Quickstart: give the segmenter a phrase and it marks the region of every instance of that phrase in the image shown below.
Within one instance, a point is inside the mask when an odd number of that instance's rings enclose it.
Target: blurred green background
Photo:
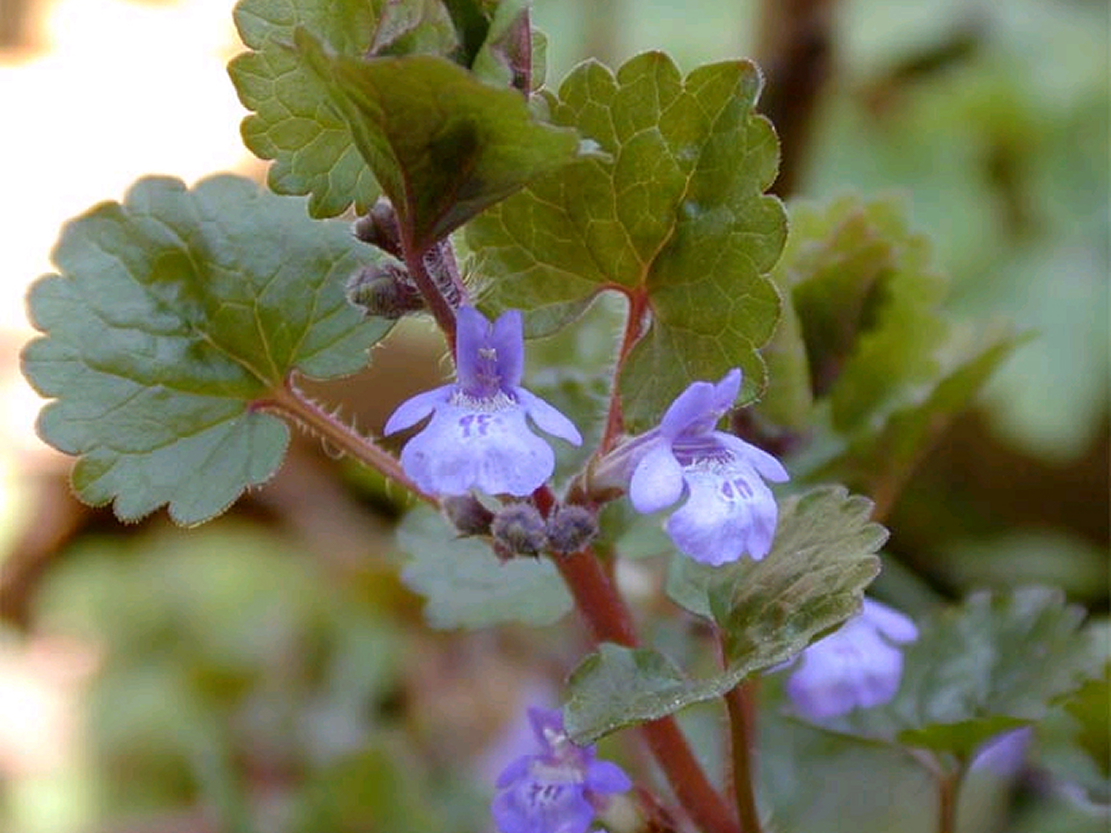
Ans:
[[[0,817],[2,833],[105,833],[486,831],[492,779],[518,742],[525,706],[558,701],[560,682],[587,648],[580,628],[436,634],[422,624],[419,599],[400,583],[392,528],[404,509],[402,497],[302,437],[276,480],[200,531],[173,530],[163,516],[129,528],[73,502],[65,484],[67,462],[36,447],[10,428],[0,542]],[[1111,78],[1108,5],[1100,0],[757,2],[753,0],[536,0],[535,21],[548,35],[549,85],[587,56],[613,65],[644,49],[668,50],[684,69],[740,55],[787,61],[801,37],[802,80],[768,70],[800,93],[781,111],[799,117],[788,198],[822,199],[845,193],[902,195],[916,227],[932,236],[938,267],[953,279],[949,309],[971,320],[1010,320],[1035,335],[996,376],[977,406],[949,430],[895,505],[884,592],[913,606],[959,597],[970,588],[1053,582],[1100,617],[1108,613],[1109,210]],[[854,744],[776,718],[772,686],[765,760],[767,806],[785,830],[928,831],[934,799],[921,771],[891,753]],[[1107,830],[1107,764],[1081,752],[1064,712],[1034,742],[1029,765],[1002,773],[979,772],[966,797],[965,830],[1027,833]],[[377,431],[394,404],[441,377],[441,348],[428,327],[420,323],[398,331],[342,396],[359,426]],[[39,23],[75,1],[19,0],[0,8],[0,70],[6,84],[33,84],[35,68],[65,45]],[[197,6],[229,29],[231,3],[187,0],[134,3],[98,0],[99,7],[138,10],[136,20]],[[661,609],[656,560],[635,561],[624,576],[643,610]],[[722,743],[721,714],[703,707],[684,717],[708,753]],[[121,54],[151,32],[138,25],[87,33]],[[14,354],[27,331],[5,329],[3,371],[14,379]],[[619,737],[605,750],[636,771],[635,748]],[[672,623],[658,637],[681,649],[687,623]],[[230,37],[204,60],[221,63],[237,50]],[[229,152],[227,166],[259,175],[260,167]],[[1105,689],[1077,708],[1106,712]],[[790,36],[791,10],[809,23]]]

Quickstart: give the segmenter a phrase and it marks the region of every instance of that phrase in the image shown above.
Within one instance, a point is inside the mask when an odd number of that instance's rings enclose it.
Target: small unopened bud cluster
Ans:
[[[391,203],[384,198],[377,201],[368,214],[356,220],[353,226],[353,234],[360,240],[370,244],[399,259],[403,257],[398,219]]]
[[[443,510],[448,519],[462,536],[490,535],[491,531],[491,525],[494,519],[494,513],[471,494],[459,496],[447,496],[442,499],[441,504]]]
[[[546,520],[532,503],[526,502],[510,503],[500,508],[487,519],[488,510],[472,498],[460,498],[444,504],[445,512],[462,534],[491,534],[495,550],[502,558],[522,556],[534,557],[546,551],[558,554],[570,554],[583,549],[598,534],[598,524],[594,513],[584,507],[572,505],[558,506]]]
[[[395,320],[407,314],[422,310],[425,306],[423,298],[404,267],[397,263],[386,263],[363,267],[348,280],[345,291],[349,303],[362,309],[366,315]]]
[[[531,503],[521,502],[504,505],[495,514],[491,527],[495,550],[504,557],[523,556],[536,556],[546,549],[547,542],[546,523],[539,511]]]
[[[558,506],[548,519],[547,532],[549,548],[558,554],[570,554],[583,549],[597,536],[599,529],[596,515],[584,507],[572,504]]]

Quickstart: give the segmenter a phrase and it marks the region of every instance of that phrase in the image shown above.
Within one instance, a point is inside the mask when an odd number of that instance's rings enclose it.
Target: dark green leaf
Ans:
[[[857,612],[865,588],[880,568],[875,553],[887,537],[884,528],[869,522],[871,503],[860,497],[849,497],[842,488],[826,487],[784,500],[774,550],[759,563],[746,558],[722,567],[702,566],[681,555],[675,559],[668,589],[670,596],[692,612],[716,619],[727,654],[727,666],[718,676],[695,680],[686,676],[661,654],[653,650],[606,645],[578,668],[571,679],[571,696],[566,712],[569,729],[578,740],[591,740],[623,726],[659,718],[691,704],[717,698],[755,672],[790,658],[817,636]]]
[[[477,271],[490,277],[487,297],[494,306],[515,307],[546,316],[545,328],[567,322],[552,313],[577,310],[577,303],[605,289],[619,290],[651,313],[651,326],[627,359],[619,382],[629,425],[641,428],[656,420],[675,395],[694,379],[718,380],[735,365],[745,369],[744,399],[752,399],[765,383],[765,371],[757,350],[773,332],[779,309],[779,297],[766,275],[777,259],[786,233],[782,204],[762,192],[776,175],[777,142],[768,122],[752,111],[761,80],[752,63],[737,61],[700,67],[684,79],[667,55],[647,52],[628,61],[615,75],[598,63],[588,62],[572,72],[548,103],[554,123],[574,126],[606,152],[531,183],[523,190],[468,225],[468,241],[480,253]]]
[[[573,130],[553,127],[534,120],[523,96],[514,90],[494,88],[445,58],[423,55],[363,60],[332,53],[304,28],[294,32],[297,53],[348,127],[354,142],[396,210],[404,232],[416,250],[422,250],[497,201],[512,194],[531,179],[564,166],[578,155],[579,139]]]
[[[399,546],[413,558],[404,569],[402,577],[407,586],[427,598],[425,613],[428,623],[437,628],[481,628],[504,623],[517,622],[540,626],[554,623],[573,607],[572,599],[554,566],[546,559],[518,558],[501,562],[486,542],[475,538],[458,538],[457,534],[438,513],[426,507],[419,507],[407,515],[398,532]]]
[[[322,378],[352,373],[367,363],[367,350],[388,328],[382,323],[367,323],[343,298],[343,282],[370,250],[355,241],[344,224],[310,222],[301,203],[262,193],[248,180],[227,176],[208,179],[189,191],[178,179],[140,179],[121,204],[104,203],[66,226],[53,256],[61,274],[46,276],[32,287],[28,305],[37,327],[47,333],[24,351],[24,373],[39,392],[55,399],[41,413],[38,431],[49,444],[80,458],[72,475],[80,498],[96,506],[114,500],[118,517],[133,521],[168,503],[171,516],[183,525],[201,522],[224,510],[245,488],[267,481],[281,462],[290,433],[281,419],[254,409],[254,404],[282,385],[291,369]]]

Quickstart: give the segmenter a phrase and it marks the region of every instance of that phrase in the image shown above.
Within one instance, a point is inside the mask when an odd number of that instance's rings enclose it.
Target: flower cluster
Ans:
[[[583,441],[578,430],[560,411],[520,386],[524,365],[523,323],[520,311],[507,311],[493,324],[474,308],[466,305],[458,310],[456,344],[457,382],[414,396],[397,408],[385,425],[386,435],[411,427],[432,414],[429,424],[406,444],[400,457],[404,470],[423,491],[435,495],[463,495],[473,488],[489,494],[527,496],[544,483],[554,471],[554,454],[548,443],[536,436],[528,426],[527,417],[543,431],[577,445]]]
[[[659,511],[686,497],[686,502],[667,519],[667,532],[681,551],[700,562],[716,566],[736,560],[746,554],[756,560],[762,559],[770,550],[775,533],[778,514],[776,500],[764,481],[783,482],[790,476],[775,457],[731,434],[716,430],[717,423],[732,406],[741,386],[741,371],[735,368],[718,383],[694,382],[671,404],[658,427],[636,438],[615,452],[618,467],[631,468],[629,495],[634,507],[643,514]]]
[[[501,833],[586,833],[597,815],[609,800],[609,796],[627,791],[633,784],[622,768],[610,762],[597,760],[595,748],[578,746],[567,736],[560,711],[529,709],[529,720],[541,751],[517,759],[506,768],[497,781],[498,794],[492,807],[494,819]]]
[[[846,714],[856,708],[869,708],[889,702],[897,692],[902,678],[903,654],[898,646],[916,640],[918,633],[913,621],[894,609],[870,599],[865,599],[861,612],[847,621],[836,631],[812,644],[803,651],[787,684],[787,691],[798,711],[812,720],[821,720]]]
[[[547,433],[577,445],[583,440],[574,425],[557,409],[520,386],[524,362],[522,313],[513,310],[503,313],[493,324],[474,308],[465,305],[458,310],[456,356],[457,382],[414,396],[396,409],[385,425],[386,435],[411,427],[432,414],[428,425],[405,445],[400,458],[405,471],[422,490],[438,496],[461,496],[474,489],[493,495],[527,496],[541,486],[554,472],[554,454],[549,444],[531,431],[528,420]],[[718,566],[746,555],[759,560],[769,552],[776,531],[777,503],[765,481],[780,482],[789,479],[786,470],[773,456],[715,427],[733,404],[741,386],[741,371],[735,368],[718,383],[694,382],[671,404],[658,427],[628,442],[614,454],[634,506],[641,513],[652,513],[687,499],[669,518],[666,529],[680,550],[700,562]]]

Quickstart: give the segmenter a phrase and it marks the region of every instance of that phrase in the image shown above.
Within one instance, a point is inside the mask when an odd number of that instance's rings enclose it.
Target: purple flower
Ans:
[[[534,734],[541,747],[541,752],[518,758],[505,769],[497,781],[499,792],[492,805],[494,819],[501,833],[586,833],[610,794],[625,792],[632,787],[632,782],[621,768],[610,762],[597,760],[594,746],[582,747],[573,743],[565,732],[561,712],[530,708],[529,717]]]
[[[805,649],[787,683],[787,691],[798,710],[813,721],[843,715],[856,708],[869,708],[889,702],[897,693],[902,677],[903,655],[898,645],[914,641],[919,633],[913,621],[899,612],[878,602],[865,598],[861,612],[848,620],[835,632],[815,642]]]
[[[719,383],[697,382],[690,385],[670,406],[657,428],[634,440],[628,446],[636,461],[629,485],[629,496],[635,508],[644,514],[664,509],[687,495],[686,503],[670,516],[666,530],[681,551],[700,562],[716,566],[737,560],[746,553],[758,561],[770,551],[777,523],[777,503],[764,481],[783,482],[790,476],[774,456],[729,434],[714,429],[717,423],[733,404],[741,386],[741,370],[733,369]]]
[[[456,353],[457,382],[412,397],[396,409],[385,425],[385,435],[411,427],[432,413],[432,419],[422,431],[408,441],[401,454],[402,468],[422,490],[434,495],[465,495],[472,487],[488,494],[528,495],[545,482],[554,471],[554,454],[548,443],[536,436],[527,424],[526,415],[542,430],[577,445],[582,442],[580,433],[566,417],[548,403],[519,386],[523,374],[524,354],[522,314],[515,310],[504,312],[493,325],[475,308],[466,305],[458,310]]]

